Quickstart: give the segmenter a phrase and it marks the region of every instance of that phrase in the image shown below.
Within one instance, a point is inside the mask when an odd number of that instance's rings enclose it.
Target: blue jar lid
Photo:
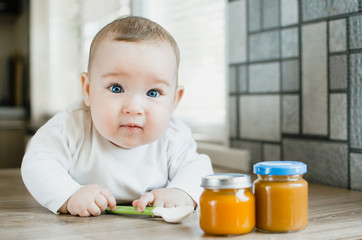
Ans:
[[[307,172],[307,166],[305,163],[294,161],[269,161],[265,162],[260,162],[254,165],[253,170],[254,174],[267,175],[296,175],[303,174]]]

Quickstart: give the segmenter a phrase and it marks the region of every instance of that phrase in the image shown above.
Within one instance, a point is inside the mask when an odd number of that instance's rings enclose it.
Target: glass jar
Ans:
[[[205,233],[217,235],[242,234],[247,233],[253,230],[255,226],[255,199],[251,189],[252,183],[251,185],[250,175],[242,174],[232,174],[224,173],[222,174],[214,174],[206,176],[202,180],[202,186],[204,190],[200,198],[200,227]]]
[[[258,175],[258,179],[253,183],[254,192],[256,200],[256,229],[265,232],[289,232],[296,231],[306,228],[308,221],[308,183],[302,178],[303,174],[307,172],[307,165],[301,162],[285,161],[271,161],[267,162],[261,162],[254,165],[254,173]]]

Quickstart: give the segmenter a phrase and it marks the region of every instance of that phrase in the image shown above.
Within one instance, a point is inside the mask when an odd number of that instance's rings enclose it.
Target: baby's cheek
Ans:
[[[95,128],[103,135],[108,135],[115,131],[111,129],[114,128],[114,124],[112,122],[112,118],[106,114],[99,113],[95,113],[92,118]]]
[[[169,119],[161,118],[157,119],[153,119],[155,120],[149,122],[148,129],[149,131],[147,135],[154,140],[155,140],[162,136],[165,132],[168,127],[169,121]]]

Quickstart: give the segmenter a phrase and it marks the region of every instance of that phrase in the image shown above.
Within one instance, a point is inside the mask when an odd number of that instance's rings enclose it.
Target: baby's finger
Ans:
[[[158,207],[166,207],[164,206],[165,204],[164,199],[162,198],[158,198],[160,197],[156,198],[153,204],[153,206]]]
[[[107,200],[104,195],[100,194],[96,197],[95,202],[96,204],[102,212],[106,210],[104,209],[106,209],[108,204]]]
[[[139,207],[136,209],[140,212],[144,211],[144,210],[147,205],[148,204],[153,202],[154,200],[154,195],[151,193],[146,193],[141,196],[141,197],[138,201],[136,206]]]
[[[132,206],[136,207],[137,205],[138,207],[139,200],[135,200],[132,202]]]
[[[93,203],[89,206],[87,210],[88,210],[89,213],[94,216],[97,216],[101,214],[101,209],[97,206],[95,202]]]
[[[115,198],[111,192],[107,189],[106,188],[102,188],[101,190],[101,194],[106,198],[108,205],[109,206],[111,210],[115,210],[116,206],[116,202]]]
[[[87,217],[91,215],[91,213],[86,209],[82,209],[84,210],[80,210],[77,214],[78,215],[81,217]]]
[[[67,208],[70,214],[73,215],[78,215],[82,217],[86,217],[91,215],[90,214],[84,206],[77,205],[71,204],[67,206]]]

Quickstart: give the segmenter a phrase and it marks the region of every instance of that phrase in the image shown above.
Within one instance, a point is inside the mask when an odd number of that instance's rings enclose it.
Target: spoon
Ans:
[[[194,207],[192,206],[184,206],[172,208],[154,207],[146,207],[144,211],[143,212],[139,212],[137,211],[137,207],[129,206],[116,206],[116,210],[111,210],[108,206],[106,210],[107,213],[120,214],[125,214],[144,215],[148,215],[154,217],[161,217],[167,222],[174,223],[178,223],[182,221],[187,217],[194,211]]]

